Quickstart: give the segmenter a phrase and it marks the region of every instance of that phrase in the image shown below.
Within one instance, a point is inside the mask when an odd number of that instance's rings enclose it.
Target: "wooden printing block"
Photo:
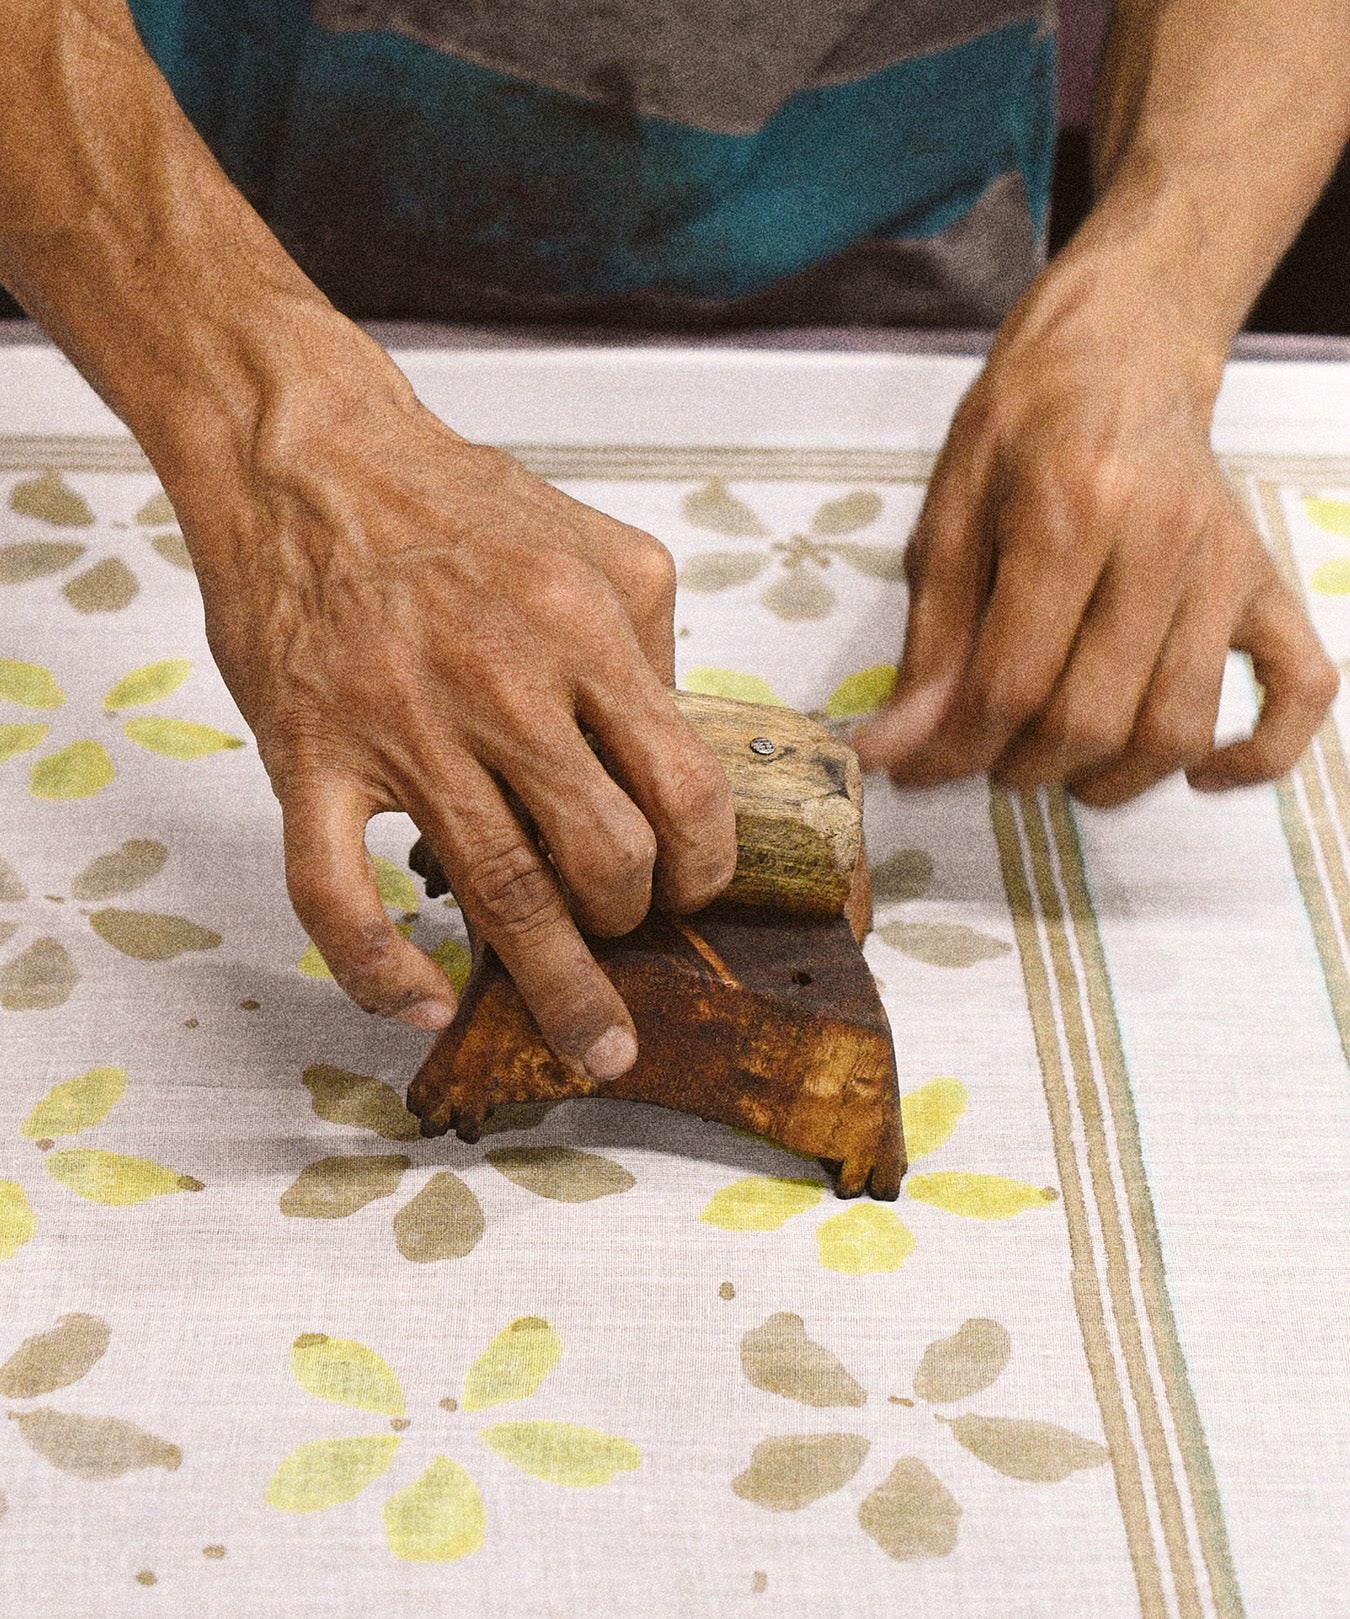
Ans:
[[[408,1090],[408,1104],[428,1136],[454,1129],[462,1140],[476,1141],[492,1108],[504,1103],[602,1096],[653,1103],[744,1129],[823,1161],[841,1197],[897,1198],[905,1163],[893,1045],[888,1019],[859,946],[872,921],[861,828],[862,777],[853,752],[823,728],[786,709],[676,693],[681,709],[726,766],[736,804],[738,857],[735,877],[719,901],[694,916],[674,917],[654,910],[635,931],[619,939],[588,939],[590,948],[631,1011],[640,1047],[635,1067],[615,1080],[600,1081],[563,1063],[550,1051],[496,953],[475,939],[475,962],[454,1021],[439,1037]],[[449,887],[430,849],[420,842],[411,858],[433,897]]]

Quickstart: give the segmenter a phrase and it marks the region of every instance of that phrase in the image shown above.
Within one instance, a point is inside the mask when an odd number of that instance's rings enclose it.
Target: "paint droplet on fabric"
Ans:
[[[753,1594],[763,1594],[767,1588],[767,1572],[758,1570],[753,1573],[751,1589]]]
[[[305,1070],[302,1079],[311,1097],[311,1105],[316,1115],[330,1122],[367,1129],[387,1139],[409,1141],[420,1139],[420,1126],[393,1088],[383,1081],[326,1064],[313,1064]]]
[[[963,1322],[953,1335],[933,1341],[926,1348],[916,1371],[914,1383],[916,1395],[931,1403],[943,1403],[966,1398],[991,1386],[1008,1364],[1011,1354],[1011,1341],[1008,1332],[999,1322],[986,1318],[972,1318]]]
[[[352,1500],[390,1467],[401,1441],[396,1434],[318,1440],[300,1446],[282,1460],[266,1489],[266,1504],[280,1511],[306,1513],[320,1510]]]
[[[532,1395],[556,1365],[562,1354],[562,1341],[556,1330],[544,1319],[532,1316],[518,1318],[496,1336],[470,1368],[466,1378],[463,1405],[468,1412]]]
[[[955,969],[964,968],[1009,954],[1012,947],[1006,942],[961,924],[894,921],[884,924],[875,931],[887,945],[903,954],[930,966]]]
[[[1036,1187],[1001,1176],[961,1172],[937,1172],[909,1178],[905,1184],[909,1196],[954,1214],[982,1220],[994,1220],[1012,1217],[1021,1213],[1050,1206],[1058,1200],[1058,1191],[1052,1187]]]
[[[636,1183],[635,1178],[622,1166],[603,1156],[563,1146],[525,1147],[496,1148],[485,1155],[493,1168],[524,1189],[551,1200],[570,1203],[582,1202],[629,1191]]]
[[[882,664],[860,671],[840,683],[826,700],[825,713],[831,719],[855,718],[875,711],[883,706],[893,693],[897,679],[896,666],[889,664]]]
[[[124,954],[145,961],[166,961],[186,952],[216,949],[221,943],[221,935],[180,916],[109,908],[94,913],[90,918],[91,925],[100,937]]]
[[[889,1403],[909,1408],[914,1408],[915,1404],[914,1400],[907,1397],[895,1395],[890,1395],[888,1398]]]
[[[87,1416],[47,1409],[7,1413],[30,1448],[65,1474],[92,1481],[112,1480],[134,1470],[155,1467],[176,1472],[183,1458],[180,1448],[122,1419]]]
[[[240,1009],[251,1012],[260,1011],[261,1003],[254,999],[246,999],[239,1002]]]
[[[454,1460],[438,1455],[412,1484],[391,1496],[384,1506],[384,1519],[387,1542],[394,1555],[408,1562],[450,1562],[470,1555],[482,1546],[486,1530],[486,1512],[479,1491],[466,1471]]]
[[[93,797],[106,788],[116,777],[116,769],[105,748],[98,742],[85,739],[73,742],[65,748],[38,761],[32,768],[30,775],[30,791],[34,797],[52,801],[59,801]]]
[[[866,1392],[831,1351],[806,1335],[801,1316],[788,1312],[778,1312],[743,1336],[741,1347],[742,1372],[753,1386],[817,1408],[844,1406],[860,1407],[867,1402]]]
[[[749,1467],[732,1481],[732,1490],[738,1497],[772,1511],[797,1511],[842,1488],[856,1475],[870,1449],[868,1440],[856,1434],[836,1433],[774,1437],[759,1442],[754,1449]]]
[[[725,1301],[729,1301],[734,1299],[736,1290],[733,1284],[729,1281],[723,1281],[719,1288],[719,1297]]]
[[[55,1145],[54,1139],[44,1137],[34,1142],[35,1147],[40,1151],[45,1153],[51,1150]]]
[[[11,543],[0,548],[0,584],[20,584],[61,571],[83,555],[86,548],[78,544],[47,542]]]
[[[412,1160],[402,1155],[327,1156],[307,1166],[281,1196],[280,1211],[288,1217],[333,1219],[348,1217],[373,1201],[393,1195]]]
[[[148,1569],[143,1569],[136,1574],[135,1579],[137,1583],[143,1586],[154,1586],[157,1582],[157,1577],[154,1572]]]
[[[1108,1448],[1052,1423],[966,1414],[955,1418],[941,1418],[964,1448],[1003,1475],[1027,1482],[1058,1483],[1074,1472],[1103,1465],[1111,1458]]]
[[[48,902],[56,904],[63,904],[66,902],[64,896],[53,894],[48,894],[43,896]]]
[[[968,1105],[968,1090],[959,1080],[948,1077],[939,1077],[901,1098],[902,1126],[907,1155],[910,1161],[934,1152],[950,1138]]]
[[[151,537],[151,546],[159,556],[176,567],[189,572],[195,572],[195,567],[191,556],[180,532],[170,531],[157,534]]]
[[[167,697],[180,688],[192,673],[192,661],[184,657],[170,657],[134,669],[117,681],[104,699],[105,712],[112,713],[128,708],[154,703]]]
[[[766,537],[771,531],[750,507],[729,491],[723,479],[711,476],[700,488],[685,495],[681,503],[681,512],[688,523],[729,536]]]
[[[199,1020],[194,1017],[185,1020],[183,1027],[190,1029],[195,1029],[199,1027]]]
[[[887,1555],[898,1561],[949,1555],[955,1549],[962,1509],[952,1494],[920,1459],[908,1456],[898,1461],[885,1481],[860,1502],[857,1517],[862,1528]]]
[[[143,526],[154,526],[176,522],[176,515],[167,495],[161,490],[149,498],[137,511],[135,518],[137,524]]]
[[[411,1201],[396,1213],[393,1223],[396,1245],[403,1256],[416,1264],[468,1256],[484,1233],[485,1223],[481,1207],[474,1193],[461,1178],[448,1171],[441,1171],[433,1175]]]
[[[91,1128],[103,1121],[125,1092],[128,1076],[124,1068],[111,1066],[95,1068],[80,1076],[57,1084],[34,1107],[20,1128],[20,1133],[30,1141],[54,1138]]]
[[[480,1436],[490,1449],[529,1475],[569,1488],[591,1488],[609,1483],[617,1472],[636,1470],[641,1464],[641,1451],[628,1440],[587,1427],[561,1422],[541,1420],[501,1423],[481,1429]]]
[[[198,1192],[204,1189],[203,1182],[148,1159],[91,1148],[71,1148],[50,1153],[44,1161],[48,1172],[70,1190],[90,1201],[113,1207],[132,1206],[155,1197],[183,1192]]]
[[[66,700],[64,693],[49,670],[39,665],[12,659],[0,658],[0,697],[24,707],[43,710],[60,708]]]
[[[300,1386],[316,1397],[353,1408],[396,1418],[405,1416],[406,1402],[403,1388],[394,1370],[379,1353],[356,1339],[335,1338],[323,1333],[305,1333],[295,1339],[291,1350],[291,1370]]]
[[[703,1223],[728,1231],[771,1231],[780,1229],[787,1220],[816,1206],[824,1196],[824,1186],[818,1181],[780,1177],[753,1176],[745,1178],[719,1190],[704,1208],[700,1216]]]
[[[220,1544],[212,1544],[202,1548],[203,1556],[209,1559],[216,1560],[224,1558],[227,1554],[227,1550],[225,1546]]]
[[[86,614],[121,611],[126,608],[139,592],[140,586],[135,576],[120,558],[107,558],[69,581],[62,587],[62,594],[77,611]]]
[[[36,1230],[36,1218],[23,1187],[15,1181],[0,1180],[0,1262],[12,1259],[19,1249],[31,1240]]]
[[[0,1007],[12,1011],[33,1011],[48,1010],[64,1004],[78,980],[79,975],[69,955],[56,940],[41,937],[0,970]]]
[[[196,760],[224,751],[243,748],[245,742],[240,738],[203,723],[160,716],[147,716],[126,721],[123,728],[128,739],[158,756],[183,760]]]
[[[410,1419],[403,1417],[390,1418],[390,1428],[395,1432],[400,1433],[405,1431],[410,1427],[411,1423]]]
[[[457,1400],[449,1396],[445,1396],[438,1402],[440,1409],[452,1413],[458,1410],[458,1404]]]
[[[890,1208],[869,1203],[855,1205],[823,1222],[817,1229],[817,1245],[822,1266],[842,1274],[859,1275],[898,1270],[917,1246],[914,1235]]]
[[[55,526],[91,526],[95,520],[94,513],[84,498],[69,486],[57,471],[48,468],[35,478],[18,483],[11,492],[9,505],[16,514],[37,518]]]
[[[0,1396],[11,1399],[31,1399],[71,1385],[86,1375],[107,1350],[112,1331],[104,1319],[90,1314],[73,1313],[62,1316],[49,1331],[28,1337],[0,1368]]]

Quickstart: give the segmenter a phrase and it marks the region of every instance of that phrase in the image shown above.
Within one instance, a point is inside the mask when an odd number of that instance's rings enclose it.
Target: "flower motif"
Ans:
[[[16,484],[9,493],[9,509],[25,522],[20,532],[44,533],[46,529],[85,530],[96,526],[96,517],[87,500],[52,468]],[[67,572],[86,557],[89,546],[73,539],[22,538],[0,545],[0,585],[20,586]],[[67,579],[60,592],[71,606],[85,615],[125,609],[139,592],[139,580],[121,556],[112,553]],[[191,571],[192,565],[167,497],[161,491],[146,502],[135,515],[138,528],[158,530],[149,536],[152,548],[173,566]]]
[[[30,771],[29,790],[33,797],[55,801],[93,798],[116,778],[117,769],[104,743],[86,736],[36,760]],[[134,717],[118,723],[127,739],[148,751],[168,759],[195,760],[217,752],[244,747],[243,739],[199,722],[160,715]],[[182,686],[193,670],[188,658],[173,657],[132,670],[116,682],[104,698],[104,713],[112,718],[126,709],[158,704]],[[15,659],[0,659],[0,698],[28,710],[51,712],[63,707],[67,698],[51,671],[40,665]],[[45,721],[0,725],[0,763],[39,747],[52,729]]]
[[[898,1270],[917,1246],[916,1236],[889,1205],[860,1200],[825,1218],[815,1229],[820,1264],[840,1274],[859,1275]],[[1052,1205],[1060,1195],[1054,1187],[1037,1187],[999,1175],[953,1170],[906,1176],[903,1188],[909,1197],[959,1216],[996,1221]],[[779,1230],[791,1219],[820,1205],[827,1189],[820,1179],[750,1176],[721,1188],[705,1206],[700,1217],[704,1223],[728,1232],[763,1232]],[[953,1134],[969,1102],[966,1087],[957,1079],[941,1076],[902,1098],[902,1122],[910,1165],[942,1147]]]
[[[30,1402],[83,1380],[102,1359],[112,1338],[108,1322],[92,1314],[76,1313],[61,1316],[49,1331],[28,1337],[0,1368],[0,1398],[24,1403],[6,1414],[27,1446],[57,1469],[81,1480],[100,1482],[118,1479],[131,1471],[156,1466],[175,1472],[182,1463],[181,1448],[121,1418],[75,1414],[48,1407],[33,1407]],[[6,1503],[0,1494],[0,1515]]]
[[[422,1143],[420,1127],[395,1090],[385,1082],[323,1063],[306,1068],[303,1077],[315,1114],[332,1123],[356,1127],[408,1146],[409,1152],[329,1155],[310,1163],[280,1197],[280,1211],[291,1218],[336,1219],[349,1217],[373,1202],[396,1194],[413,1161],[410,1150],[434,1161],[448,1150],[445,1143]],[[391,1226],[398,1252],[414,1264],[467,1257],[483,1236],[486,1224],[482,1206],[465,1179],[447,1169],[437,1169],[395,1214]],[[483,1157],[492,1168],[523,1189],[554,1202],[584,1202],[629,1191],[636,1183],[629,1171],[610,1158],[562,1145],[521,1146],[490,1148]],[[484,1135],[535,1128],[556,1103],[509,1104],[496,1109],[484,1128]]]
[[[1036,1484],[1061,1482],[1075,1472],[1103,1465],[1111,1456],[1106,1446],[1049,1422],[963,1412],[949,1415],[935,1407],[956,1405],[992,1387],[1012,1356],[1008,1330],[990,1318],[967,1319],[952,1336],[935,1340],[926,1347],[913,1379],[914,1398],[890,1394],[888,1404],[933,1416],[963,1448],[1004,1477]],[[747,1467],[731,1483],[732,1491],[743,1500],[772,1511],[799,1511],[844,1487],[858,1474],[872,1447],[872,1440],[855,1430],[774,1436],[756,1443]],[[859,1526],[888,1556],[900,1560],[950,1555],[957,1543],[962,1508],[950,1490],[920,1457],[906,1454],[858,1505]],[[808,1337],[801,1316],[781,1311],[742,1336],[742,1372],[754,1387],[816,1409],[865,1407],[869,1395],[829,1349]]]
[[[860,489],[822,503],[812,517],[806,534],[794,534],[784,540],[771,539],[772,530],[749,505],[731,493],[722,479],[714,477],[684,497],[681,510],[687,523],[730,537],[771,542],[766,546],[699,553],[686,560],[677,577],[684,590],[713,594],[756,581],[776,560],[781,570],[760,595],[761,603],[781,619],[792,622],[823,620],[835,606],[836,595],[822,575],[836,559],[873,578],[895,581],[903,577],[904,546],[867,544],[843,538],[873,525],[885,509],[883,499],[872,491]]]
[[[160,1196],[203,1190],[203,1182],[149,1159],[95,1147],[57,1148],[57,1141],[101,1125],[125,1094],[129,1075],[118,1066],[102,1066],[53,1086],[29,1113],[19,1133],[44,1153],[47,1172],[65,1187],[86,1200],[113,1207],[132,1206]],[[22,1184],[13,1180],[0,1180],[0,1262],[11,1258],[36,1234],[37,1220]]]
[[[221,942],[220,934],[178,915],[105,906],[96,909],[78,908],[97,936],[122,954],[148,962],[163,962],[186,952],[215,949]],[[0,968],[0,1008],[9,1011],[45,1011],[65,1004],[81,975],[66,947],[46,930],[54,913],[46,912],[35,929],[39,936]],[[78,901],[106,901],[133,892],[157,878],[168,860],[168,848],[154,840],[135,839],[95,858],[74,878],[69,896]],[[7,913],[10,907],[28,902],[38,909],[14,867],[0,858],[0,946],[17,935],[22,925]],[[48,905],[66,906],[66,896],[51,893],[43,897]]]
[[[266,1489],[265,1501],[276,1510],[310,1514],[354,1499],[391,1468],[411,1425],[404,1390],[395,1370],[381,1355],[360,1341],[303,1333],[291,1346],[291,1371],[300,1386],[315,1397],[388,1418],[392,1432],[320,1439],[303,1444],[282,1459]],[[454,1561],[474,1553],[485,1542],[488,1510],[468,1470],[449,1455],[436,1453],[413,1481],[386,1499],[383,1514],[387,1544],[395,1556],[407,1561]],[[589,1488],[608,1484],[617,1473],[635,1470],[642,1460],[638,1447],[625,1439],[572,1423],[536,1419],[494,1423],[476,1429],[480,1441],[527,1475],[564,1487]],[[439,1411],[472,1413],[534,1396],[562,1357],[561,1335],[546,1320],[530,1315],[511,1322],[469,1367],[460,1400],[441,1398]],[[427,1443],[439,1452],[440,1439]]]

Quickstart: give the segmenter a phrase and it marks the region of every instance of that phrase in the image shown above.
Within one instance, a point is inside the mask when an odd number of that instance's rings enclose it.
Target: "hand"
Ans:
[[[1180,768],[1195,788],[1215,789],[1266,780],[1285,772],[1303,752],[1337,690],[1338,679],[1297,597],[1284,583],[1209,450],[1209,425],[1222,368],[1222,349],[1206,349],[1164,293],[1120,267],[1080,259],[1061,273],[1053,264],[1005,324],[983,373],[958,410],[907,555],[911,594],[906,642],[894,699],[855,739],[866,768],[885,768],[900,785],[923,786],[981,771],[1014,788],[1057,782],[1094,806],[1120,804]],[[1225,658],[1231,647],[1250,654],[1265,697],[1252,737],[1216,750],[1214,737]]]
[[[407,810],[433,848],[467,917],[501,956],[558,1057],[603,1079],[625,1071],[637,1055],[632,1022],[621,1000],[586,948],[573,915],[598,935],[620,935],[639,924],[655,894],[671,910],[698,909],[729,881],[735,862],[734,812],[724,771],[672,704],[674,564],[657,540],[566,497],[502,452],[459,439],[419,405],[401,377],[349,364],[350,390],[289,386],[253,436],[246,481],[223,479],[203,462],[169,488],[201,576],[211,650],[251,727],[283,810],[288,885],[295,909],[342,987],[362,1006],[431,1030],[449,1022],[456,1001],[444,974],[391,926],[377,893],[364,843],[365,822],[378,811]],[[600,765],[582,730],[598,738],[613,775]]]

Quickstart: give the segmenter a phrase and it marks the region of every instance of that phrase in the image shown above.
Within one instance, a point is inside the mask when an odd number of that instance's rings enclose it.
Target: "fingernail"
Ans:
[[[399,1019],[417,1029],[427,1031],[438,1031],[446,1027],[454,1018],[456,1009],[453,1005],[443,1000],[427,998],[396,1014]]]
[[[605,1080],[618,1077],[629,1070],[636,1060],[638,1052],[636,1039],[629,1029],[616,1025],[596,1040],[586,1053],[583,1060],[587,1071],[596,1079]]]

